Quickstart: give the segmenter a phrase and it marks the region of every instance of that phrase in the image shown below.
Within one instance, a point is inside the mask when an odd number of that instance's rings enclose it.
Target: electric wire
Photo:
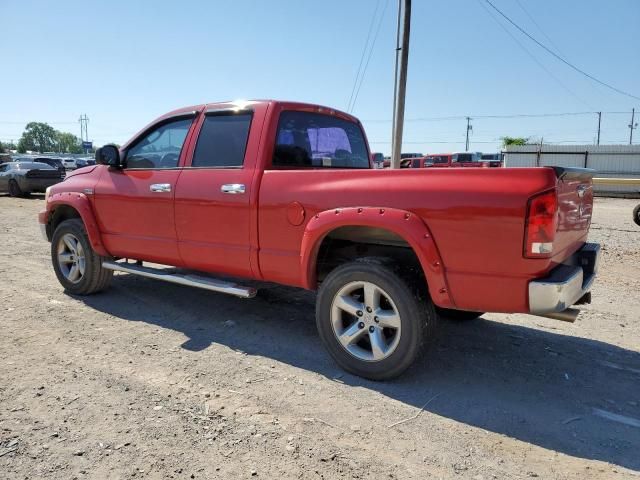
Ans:
[[[537,59],[537,57],[532,53],[505,27],[484,5],[481,0],[477,1],[482,7],[491,17],[512,39],[525,53],[559,85],[572,96],[585,105],[593,109],[593,107],[580,97],[568,87]]]
[[[357,87],[358,81],[365,56],[368,48],[369,42],[374,25],[377,14],[379,8],[380,0],[377,0],[373,15],[370,24],[358,67],[349,99],[347,106],[347,111],[351,111],[351,104]]]
[[[350,113],[354,110],[360,90],[364,81],[366,73],[368,68],[369,62],[372,56],[372,55],[384,17],[390,0],[386,0],[386,2],[380,17],[378,23],[369,52],[359,84],[354,97],[353,102],[349,111]]]
[[[607,88],[608,88],[622,95],[640,100],[640,96],[638,96],[631,94],[600,80],[592,75],[574,65],[539,41],[512,20],[500,10],[489,0],[483,0],[500,15],[523,34],[535,43],[557,59],[579,73]]]

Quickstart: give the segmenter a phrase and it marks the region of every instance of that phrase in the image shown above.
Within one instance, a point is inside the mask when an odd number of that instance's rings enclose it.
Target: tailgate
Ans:
[[[553,256],[559,263],[579,249],[586,240],[591,221],[593,204],[593,192],[592,179],[595,169],[553,167],[556,173],[557,181],[558,211],[558,226],[554,244],[554,252]]]

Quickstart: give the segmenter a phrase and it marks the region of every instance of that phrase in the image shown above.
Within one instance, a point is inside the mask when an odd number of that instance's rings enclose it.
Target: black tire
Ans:
[[[636,206],[633,211],[633,220],[636,224],[640,226],[640,204]]]
[[[478,318],[484,314],[483,312],[479,312],[458,310],[436,307],[437,313],[442,317],[446,319],[458,322],[465,322],[474,320]]]
[[[346,371],[371,380],[385,380],[399,376],[422,354],[426,346],[435,335],[438,317],[428,293],[424,280],[410,279],[399,271],[393,262],[376,258],[364,258],[335,268],[323,281],[318,294],[316,306],[316,322],[321,340],[333,359]],[[395,305],[400,317],[400,326],[399,340],[390,354],[381,360],[363,360],[353,355],[340,343],[332,325],[332,304],[339,291],[353,282],[370,282],[384,290]],[[352,316],[355,321],[360,321]]]
[[[51,244],[51,255],[53,267],[56,275],[62,286],[70,293],[78,295],[87,295],[99,292],[106,289],[110,285],[113,274],[112,270],[106,269],[102,266],[103,260],[110,260],[110,258],[100,256],[93,250],[90,243],[83,223],[81,219],[74,218],[61,222],[57,227],[53,234]],[[77,282],[72,282],[66,277],[58,260],[58,251],[59,245],[64,235],[71,234],[81,244],[84,254],[84,263],[85,261],[84,273]]]
[[[9,193],[11,197],[20,197],[24,196],[24,194],[18,183],[15,179],[11,179],[10,181],[9,179]]]

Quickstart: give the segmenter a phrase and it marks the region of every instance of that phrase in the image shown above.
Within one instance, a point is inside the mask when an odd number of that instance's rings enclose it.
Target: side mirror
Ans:
[[[95,159],[97,164],[101,164],[116,168],[121,168],[123,167],[118,148],[114,145],[106,145],[96,150]]]

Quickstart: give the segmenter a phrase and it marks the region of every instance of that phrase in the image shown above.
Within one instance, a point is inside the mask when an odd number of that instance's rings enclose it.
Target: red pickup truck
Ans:
[[[407,166],[413,168],[486,168],[501,167],[503,163],[499,160],[490,160],[484,161],[482,153],[466,152],[459,152],[461,153],[429,154],[421,157],[409,159],[412,161]]]
[[[314,105],[274,101],[248,101],[200,105],[176,110],[155,120],[119,149],[108,144],[96,152],[97,165],[78,169],[47,191],[45,208],[38,220],[51,248],[53,269],[66,291],[81,295],[98,292],[108,287],[114,270],[245,297],[254,297],[257,289],[242,283],[272,282],[318,291],[315,316],[320,336],[331,356],[347,371],[372,379],[386,379],[402,374],[429,341],[441,316],[470,320],[486,312],[521,312],[573,321],[578,311],[569,306],[590,301],[590,288],[597,269],[599,245],[586,243],[591,217],[593,196],[590,170],[565,168],[380,170],[372,168],[368,144],[360,121],[344,112]]]

